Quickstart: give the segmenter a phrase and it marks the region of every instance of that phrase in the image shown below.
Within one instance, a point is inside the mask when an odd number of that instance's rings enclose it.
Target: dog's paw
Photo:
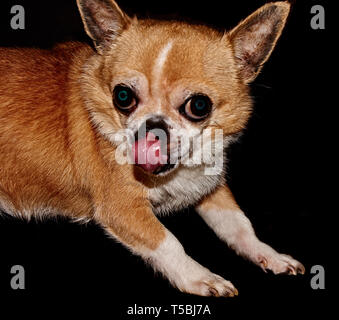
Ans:
[[[220,276],[212,273],[209,271],[207,269],[205,274],[201,275],[195,279],[186,280],[182,286],[178,286],[180,291],[201,296],[227,297],[233,297],[238,295],[238,292],[231,282],[224,279]]]
[[[259,251],[256,257],[256,261],[259,266],[266,272],[266,270],[271,270],[275,274],[292,274],[290,275],[304,274],[305,270],[304,266],[299,262],[288,255],[280,254],[270,247],[266,245],[264,245],[261,251]]]

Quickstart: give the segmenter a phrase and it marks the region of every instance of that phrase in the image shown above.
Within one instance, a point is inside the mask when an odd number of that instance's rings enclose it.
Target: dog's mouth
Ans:
[[[172,170],[176,165],[170,162],[170,147],[169,136],[168,132],[163,131],[164,134],[157,135],[152,132],[154,131],[146,131],[142,137],[140,137],[140,133],[138,131],[135,135],[135,141],[132,147],[132,152],[134,160],[135,165],[141,168],[145,171],[151,174],[156,175],[162,175],[167,173]]]
[[[174,164],[168,163],[163,166],[158,168],[157,170],[152,173],[155,175],[165,174],[167,173],[173,169],[174,169],[176,165]]]

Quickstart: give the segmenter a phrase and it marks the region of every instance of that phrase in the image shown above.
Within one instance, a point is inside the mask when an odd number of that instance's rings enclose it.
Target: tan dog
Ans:
[[[0,49],[0,208],[14,216],[26,217],[60,214],[76,220],[94,220],[101,224],[109,234],[146,260],[167,277],[171,283],[182,291],[204,296],[232,296],[238,293],[232,284],[200,265],[186,254],[181,244],[157,219],[156,215],[194,205],[201,216],[217,235],[239,254],[249,259],[261,267],[277,273],[304,273],[304,267],[289,256],[280,254],[257,239],[250,222],[237,205],[224,180],[224,149],[244,127],[250,115],[252,106],[248,85],[255,78],[272,51],[284,27],[291,6],[286,2],[270,3],[259,9],[230,32],[220,33],[207,27],[176,22],[131,19],[111,0],[77,0],[87,34],[94,40],[96,50],[82,43],[69,43],[57,46],[52,51],[31,49]],[[196,143],[208,131],[209,143],[215,150],[202,163],[183,161],[198,152],[207,153],[205,147]],[[117,161],[117,152],[124,143],[128,158],[135,160],[136,164]],[[205,169],[211,165],[211,160],[221,160],[222,170],[207,174]],[[157,129],[165,133],[165,139],[154,133]],[[218,130],[222,130],[222,139],[216,140]],[[126,133],[127,140],[120,140],[122,131]],[[171,157],[180,150],[180,157]]]

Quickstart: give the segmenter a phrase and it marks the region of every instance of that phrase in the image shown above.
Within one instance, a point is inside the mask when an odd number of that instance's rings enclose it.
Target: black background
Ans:
[[[227,178],[237,200],[252,222],[259,237],[281,252],[290,254],[305,264],[307,274],[296,277],[266,274],[259,268],[237,256],[217,239],[192,209],[160,219],[179,238],[188,253],[205,266],[229,280],[239,289],[239,296],[231,299],[201,298],[180,293],[159,276],[154,276],[153,271],[119,244],[108,238],[95,224],[79,225],[60,219],[25,222],[3,215],[0,220],[0,308],[6,305],[16,305],[11,314],[30,308],[37,314],[64,313],[70,309],[79,313],[93,311],[98,314],[105,314],[107,319],[124,319],[128,307],[135,304],[165,306],[172,304],[208,304],[213,316],[195,317],[206,319],[224,319],[246,315],[263,318],[274,318],[278,315],[286,315],[293,319],[298,315],[324,315],[328,312],[327,305],[333,286],[334,267],[329,261],[329,256],[335,252],[336,234],[332,229],[335,212],[328,202],[332,199],[330,182],[335,180],[331,161],[336,145],[333,140],[333,125],[335,102],[331,101],[331,75],[336,67],[331,55],[331,35],[336,27],[335,10],[330,7],[330,1],[306,1],[296,0],[288,24],[274,52],[252,87],[252,94],[256,103],[253,116],[239,143],[232,146],[229,153],[229,168]],[[2,1],[0,5],[0,46],[31,46],[47,48],[60,41],[71,40],[87,41],[74,0],[42,1]],[[187,18],[223,29],[229,29],[266,2],[262,0],[207,1],[153,1],[121,0],[118,4],[131,15],[158,17]],[[16,264],[23,265],[26,271],[26,290],[13,291],[10,287],[10,267]],[[26,30],[15,30],[10,29],[10,7],[20,3],[26,8]],[[326,30],[313,30],[310,26],[311,6],[322,3],[326,11]],[[323,265],[326,271],[326,290],[313,290],[310,285],[312,265]],[[171,319],[190,319],[182,316]]]

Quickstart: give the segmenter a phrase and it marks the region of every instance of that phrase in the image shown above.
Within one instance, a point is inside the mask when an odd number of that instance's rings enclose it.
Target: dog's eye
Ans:
[[[183,106],[179,109],[180,113],[184,115],[188,120],[193,121],[200,121],[206,118],[210,113],[212,109],[212,101],[207,96],[200,94],[198,94],[188,99]]]
[[[129,87],[122,85],[118,85],[114,88],[113,95],[113,102],[116,108],[125,113],[129,113],[133,111],[137,105],[137,99],[134,93]]]

